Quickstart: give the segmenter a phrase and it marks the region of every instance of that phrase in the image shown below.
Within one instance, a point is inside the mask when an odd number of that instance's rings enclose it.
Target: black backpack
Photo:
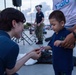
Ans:
[[[42,50],[41,57],[36,61],[38,61],[37,64],[52,64],[52,52],[51,52],[47,50],[43,51]]]

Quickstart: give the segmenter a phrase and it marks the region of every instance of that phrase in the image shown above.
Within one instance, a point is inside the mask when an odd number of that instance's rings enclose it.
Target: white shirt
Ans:
[[[70,26],[68,27],[75,25],[76,23],[76,0],[53,0],[53,10],[61,10],[64,14],[66,18],[66,22],[65,26],[67,27]]]

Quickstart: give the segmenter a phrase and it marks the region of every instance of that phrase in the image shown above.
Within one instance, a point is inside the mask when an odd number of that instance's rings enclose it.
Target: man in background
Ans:
[[[35,29],[35,33],[38,40],[39,41],[35,43],[37,44],[43,44],[43,32],[44,22],[43,24],[44,20],[44,15],[42,11],[41,12],[42,5],[38,5],[34,7],[37,9],[35,10],[37,10],[35,22],[34,21]]]

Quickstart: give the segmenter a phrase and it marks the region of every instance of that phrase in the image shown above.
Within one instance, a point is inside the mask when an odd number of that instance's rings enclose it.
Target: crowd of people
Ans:
[[[53,30],[54,30],[54,33],[50,40],[50,43],[49,41],[48,46],[45,46],[44,49],[47,50],[52,49],[53,53],[53,66],[55,74],[56,75],[72,75],[73,65],[73,50],[76,39],[76,0],[53,0],[53,10],[54,10],[49,16],[49,21],[51,25]],[[41,52],[40,48],[36,49],[33,50],[28,53],[20,59],[17,62],[17,57],[19,53],[19,46],[12,40],[10,39],[13,37],[20,38],[24,29],[23,23],[27,21],[26,20],[23,13],[20,11],[14,8],[6,8],[0,12],[0,75],[19,75],[16,72],[23,66],[25,62],[31,58],[34,59],[39,59],[37,58],[41,57]],[[43,34],[44,19],[44,15],[42,11],[41,10],[42,6],[40,5],[38,5],[35,7],[37,11],[36,16],[36,18],[34,23],[36,30],[35,28],[36,37],[38,38],[38,42],[35,44],[43,44],[43,38],[42,34]]]

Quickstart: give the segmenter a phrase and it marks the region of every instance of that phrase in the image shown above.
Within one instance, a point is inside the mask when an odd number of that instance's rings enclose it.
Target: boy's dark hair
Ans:
[[[4,10],[0,12],[0,30],[9,31],[13,28],[12,24],[12,20],[14,20],[18,23],[19,22],[23,22],[23,24],[26,20],[22,12],[14,8],[8,8],[4,9]]]
[[[66,22],[65,17],[62,11],[58,10],[53,11],[49,16],[49,19],[54,18],[59,22],[64,21],[65,24]]]

